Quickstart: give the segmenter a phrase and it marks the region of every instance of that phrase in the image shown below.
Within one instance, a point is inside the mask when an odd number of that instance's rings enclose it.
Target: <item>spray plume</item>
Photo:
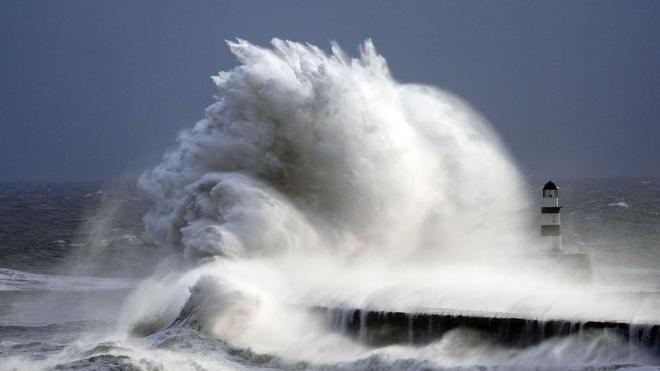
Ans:
[[[349,59],[335,43],[329,56],[317,47],[274,39],[272,49],[258,47],[241,40],[228,44],[242,64],[213,78],[219,90],[216,103],[207,108],[206,117],[191,130],[180,133],[178,148],[166,155],[162,163],[141,178],[140,187],[151,197],[154,206],[145,219],[148,233],[157,242],[183,248],[188,257],[248,257],[318,249],[355,253],[368,250],[400,258],[421,251],[485,252],[512,248],[512,236],[518,236],[522,228],[518,214],[527,204],[520,188],[521,180],[489,126],[457,98],[434,88],[393,81],[384,58],[378,55],[370,40],[361,45],[359,58]]]
[[[271,48],[258,47],[242,40],[227,43],[241,65],[214,77],[219,93],[201,121],[178,136],[178,146],[164,156],[162,163],[143,175],[138,183],[153,205],[144,219],[147,233],[158,244],[181,250],[184,265],[165,264],[138,288],[127,305],[124,323],[147,334],[169,326],[197,326],[221,338],[258,350],[286,353],[295,349],[294,357],[319,357],[319,348],[350,359],[359,349],[353,344],[344,347],[305,312],[305,306],[325,305],[404,310],[412,308],[451,307],[483,311],[510,312],[520,309],[541,313],[567,315],[585,298],[585,290],[557,286],[541,279],[531,279],[510,257],[532,249],[525,233],[532,218],[523,211],[530,206],[519,175],[489,124],[456,97],[432,87],[397,82],[369,39],[360,48],[359,58],[350,58],[334,43],[330,55],[314,46],[273,39]],[[580,310],[600,314],[605,306],[580,305]]]

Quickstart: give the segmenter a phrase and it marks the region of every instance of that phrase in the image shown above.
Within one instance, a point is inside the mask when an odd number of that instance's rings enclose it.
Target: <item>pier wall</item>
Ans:
[[[619,336],[637,349],[646,349],[660,356],[660,324],[636,324],[602,321],[574,321],[529,319],[501,316],[492,317],[477,315],[436,314],[428,313],[383,312],[354,309],[315,307],[314,311],[324,316],[332,328],[365,344],[375,346],[398,344],[423,345],[439,339],[448,331],[461,327],[473,329],[481,332],[492,341],[506,346],[523,347],[535,344],[547,339],[581,333],[582,331],[602,332],[612,336]]]

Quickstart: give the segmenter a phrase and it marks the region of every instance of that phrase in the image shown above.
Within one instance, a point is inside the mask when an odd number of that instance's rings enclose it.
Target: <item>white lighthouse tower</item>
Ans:
[[[544,186],[542,192],[541,225],[541,234],[548,242],[551,251],[556,252],[562,252],[560,225],[560,220],[559,191],[557,186],[552,181],[548,181]]]

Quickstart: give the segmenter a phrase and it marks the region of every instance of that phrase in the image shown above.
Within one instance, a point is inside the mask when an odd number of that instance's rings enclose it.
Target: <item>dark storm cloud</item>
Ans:
[[[0,5],[0,181],[110,179],[132,173],[158,158],[166,147],[172,145],[177,131],[198,121],[215,91],[208,76],[237,64],[222,41],[239,37],[264,45],[273,37],[313,43],[327,49],[329,40],[335,40],[353,53],[358,43],[370,36],[388,61],[394,75],[400,80],[434,84],[460,95],[492,122],[525,173],[534,176],[567,176],[660,175],[660,2],[635,1],[575,2],[366,2],[346,1],[321,2],[101,1],[4,1]]]

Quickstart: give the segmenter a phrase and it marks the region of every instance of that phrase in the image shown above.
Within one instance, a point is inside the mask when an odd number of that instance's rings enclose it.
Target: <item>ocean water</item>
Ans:
[[[134,184],[3,184],[0,188],[0,369],[291,370],[575,369],[656,368],[660,363],[660,179],[650,179],[559,180],[565,254],[552,254],[539,232],[540,189],[545,180],[528,180],[522,175],[491,125],[463,100],[436,87],[398,82],[371,41],[364,41],[358,57],[350,57],[333,42],[330,54],[312,45],[274,39],[269,47],[259,47],[241,39],[227,44],[238,60],[236,67],[213,77],[219,92],[198,123],[180,133],[159,164],[145,171]],[[440,329],[419,322],[425,316],[443,316],[460,325]],[[593,328],[594,323],[625,324],[626,331]],[[366,319],[396,318],[376,328]],[[466,326],[466,319],[477,317],[483,326]],[[505,323],[499,334],[492,334],[492,323]]]
[[[0,218],[2,222],[0,245],[0,369],[154,369],[382,369],[401,370],[472,368],[525,369],[529,367],[555,369],[635,369],[642,366],[654,367],[660,364],[657,355],[629,355],[627,347],[614,339],[569,338],[548,340],[525,349],[492,348],[490,344],[480,342],[476,334],[455,332],[429,345],[362,349],[337,362],[316,362],[312,359],[291,359],[277,354],[259,353],[190,327],[166,329],[146,337],[132,336],[120,333],[119,319],[122,307],[140,280],[152,273],[153,268],[166,254],[144,241],[141,216],[147,209],[131,187],[109,189],[97,184],[4,184],[0,188]],[[560,182],[561,192],[564,246],[582,252],[589,252],[606,268],[598,273],[606,279],[607,275],[648,280],[651,289],[660,291],[660,179],[635,179],[564,180]],[[106,217],[107,228],[99,246],[91,246],[88,225],[98,223],[99,211],[108,207],[106,198],[120,202],[121,211]],[[541,181],[528,183],[527,190],[532,197],[538,195]]]

